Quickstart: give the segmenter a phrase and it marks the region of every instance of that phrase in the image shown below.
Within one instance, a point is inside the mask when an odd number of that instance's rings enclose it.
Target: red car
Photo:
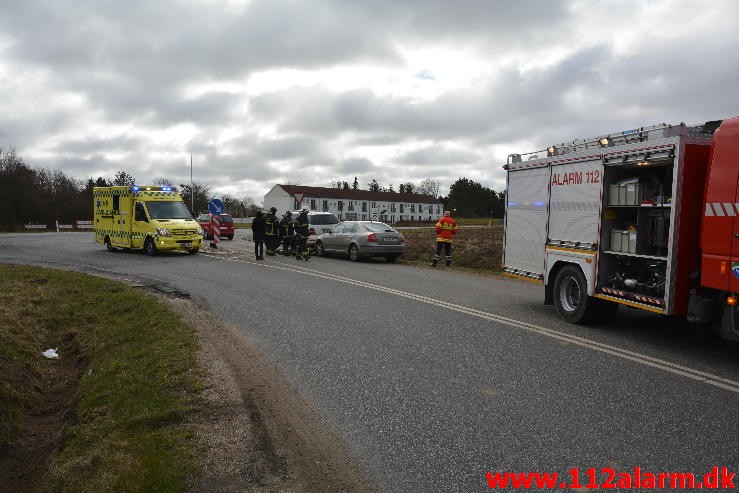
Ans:
[[[219,214],[220,224],[220,238],[228,238],[229,240],[233,240],[234,234],[234,228],[232,215],[226,214]],[[205,239],[213,239],[212,222],[212,218],[210,212],[206,214],[202,214],[198,216],[197,221],[203,230]]]

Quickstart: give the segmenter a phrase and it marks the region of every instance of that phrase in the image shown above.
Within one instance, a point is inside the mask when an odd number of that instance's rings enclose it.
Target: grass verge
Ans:
[[[0,265],[0,359],[0,452],[0,481],[0,486],[20,486],[21,490],[90,492],[107,491],[183,491],[195,470],[196,462],[186,443],[192,432],[185,420],[196,407],[199,387],[196,360],[197,338],[194,330],[181,322],[178,316],[155,299],[124,284],[81,274],[29,267]],[[41,353],[47,348],[58,348],[60,359],[45,359]],[[46,448],[39,445],[39,436],[56,437]]]

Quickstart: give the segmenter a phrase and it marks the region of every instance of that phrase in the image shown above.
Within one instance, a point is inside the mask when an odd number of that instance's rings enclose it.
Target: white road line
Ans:
[[[281,266],[269,263],[212,256],[218,259],[251,264],[269,268],[290,271],[353,285],[387,293],[444,308],[527,331],[536,333],[593,350],[609,354],[685,377],[728,390],[735,393],[739,393],[739,382],[657,358],[574,335],[468,307],[391,288],[299,266]]]

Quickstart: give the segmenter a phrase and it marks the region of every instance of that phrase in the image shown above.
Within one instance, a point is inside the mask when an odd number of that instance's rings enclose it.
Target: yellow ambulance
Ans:
[[[203,232],[199,225],[191,216],[176,189],[172,187],[162,186],[133,186],[94,187],[93,192],[95,242],[106,245],[109,250],[122,249],[143,249],[150,255],[156,255],[158,251],[174,250],[185,251],[192,254],[197,253],[201,245]]]

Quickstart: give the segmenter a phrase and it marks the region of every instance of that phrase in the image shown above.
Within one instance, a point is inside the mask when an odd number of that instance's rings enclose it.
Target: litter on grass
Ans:
[[[56,349],[47,349],[46,351],[42,352],[43,356],[44,356],[49,359],[59,359],[59,356],[57,352],[58,348],[54,348]]]

